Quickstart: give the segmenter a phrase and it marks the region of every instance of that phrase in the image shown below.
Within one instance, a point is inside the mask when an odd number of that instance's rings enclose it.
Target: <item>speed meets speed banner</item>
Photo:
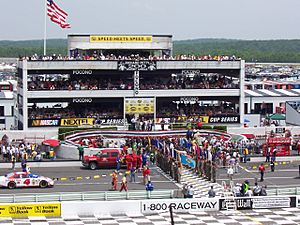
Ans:
[[[154,99],[152,98],[126,98],[125,101],[125,113],[128,114],[136,114],[134,113],[141,114],[153,114],[154,112]]]

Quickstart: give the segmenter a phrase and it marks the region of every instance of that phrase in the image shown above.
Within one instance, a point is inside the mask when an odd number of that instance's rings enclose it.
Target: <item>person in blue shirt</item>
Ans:
[[[121,163],[121,158],[119,155],[116,160],[117,164],[117,169],[116,167],[117,172],[119,172],[121,167],[122,161]]]
[[[149,180],[146,186],[146,191],[153,191],[154,187],[153,183],[150,181]]]

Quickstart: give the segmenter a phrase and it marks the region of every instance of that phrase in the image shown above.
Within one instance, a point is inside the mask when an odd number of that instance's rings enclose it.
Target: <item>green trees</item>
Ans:
[[[174,55],[183,54],[208,55],[235,55],[244,59],[248,62],[300,62],[300,40],[244,40],[222,39],[192,39],[194,40],[174,41]],[[43,55],[43,40],[30,40],[28,41],[0,41],[0,57],[8,57],[29,56],[34,54]],[[47,41],[47,55],[56,54],[67,55],[67,39],[52,39]]]

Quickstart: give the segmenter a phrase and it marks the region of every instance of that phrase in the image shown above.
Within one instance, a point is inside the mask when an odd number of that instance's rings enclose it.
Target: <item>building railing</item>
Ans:
[[[101,201],[108,200],[106,201],[117,200],[127,200],[150,199],[167,199],[174,198],[174,190],[155,190],[151,192],[149,191],[141,191],[119,192],[76,192],[54,193],[23,194],[7,195],[0,195],[0,203],[13,203],[36,202],[55,202],[60,201],[58,202],[65,201],[87,201],[92,200]]]
[[[272,189],[267,189],[267,195],[269,196],[286,195],[300,195],[300,187],[283,188],[278,188],[280,187]]]

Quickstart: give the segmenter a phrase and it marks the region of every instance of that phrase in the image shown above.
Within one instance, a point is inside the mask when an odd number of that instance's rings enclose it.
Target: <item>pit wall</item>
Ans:
[[[292,135],[300,135],[300,127],[298,126],[278,126],[276,127],[237,127],[229,127],[227,128],[227,132],[230,134],[253,134],[257,136],[261,136],[265,135],[272,130],[275,132],[276,130],[276,128],[285,128],[285,130],[290,130]]]

